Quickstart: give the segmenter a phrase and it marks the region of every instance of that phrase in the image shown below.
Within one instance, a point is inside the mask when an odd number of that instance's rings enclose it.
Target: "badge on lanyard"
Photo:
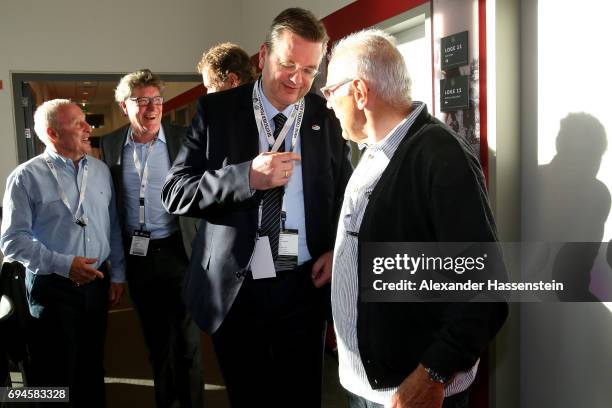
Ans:
[[[297,268],[298,260],[298,243],[299,231],[296,229],[285,229],[286,211],[281,211],[281,228],[279,236],[279,244],[277,261],[275,263],[275,267],[276,271],[293,270]]]
[[[285,230],[281,230],[279,237],[279,253],[274,267],[279,271],[296,269],[298,262],[298,240],[299,234],[297,229],[287,229]]]
[[[255,248],[251,259],[250,268],[253,279],[259,279],[276,277],[271,248],[268,236],[258,236],[255,243]]]
[[[131,242],[129,254],[139,256],[147,256],[148,248],[150,242],[151,232],[145,230],[145,189],[148,182],[148,159],[152,149],[155,144],[157,137],[147,144],[146,149],[143,155],[144,163],[141,163],[136,151],[136,144],[133,139],[133,135],[130,133],[130,138],[133,144],[133,157],[136,170],[140,180],[139,199],[139,217],[140,229],[134,231]]]
[[[133,234],[129,253],[130,255],[143,256],[147,256],[148,248],[150,240],[151,233],[149,231],[141,230],[135,230]]]

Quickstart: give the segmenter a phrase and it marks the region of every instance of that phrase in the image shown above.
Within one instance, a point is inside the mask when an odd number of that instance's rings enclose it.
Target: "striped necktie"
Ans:
[[[262,218],[260,235],[264,236],[268,236],[274,261],[278,255],[278,249],[280,229],[280,218],[282,206],[282,200],[284,192],[284,186],[273,188],[265,191],[262,201]],[[287,119],[285,115],[279,112],[273,119],[275,126],[273,137],[276,140]],[[280,144],[278,151],[283,153],[285,143]]]

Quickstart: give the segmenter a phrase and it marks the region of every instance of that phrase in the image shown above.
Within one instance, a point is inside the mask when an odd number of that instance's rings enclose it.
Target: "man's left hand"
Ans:
[[[315,287],[320,288],[331,280],[333,260],[333,251],[328,251],[319,257],[317,261],[313,264],[311,275],[312,280]]]
[[[393,396],[391,400],[391,408],[441,408],[444,398],[444,384],[433,381],[423,366],[420,364],[400,385],[397,391]]]
[[[114,306],[118,304],[122,296],[125,289],[125,283],[117,283],[111,282],[111,285],[109,291],[109,302],[110,306]]]

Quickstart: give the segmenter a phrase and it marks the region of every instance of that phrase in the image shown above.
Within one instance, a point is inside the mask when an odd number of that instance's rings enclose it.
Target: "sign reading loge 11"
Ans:
[[[468,65],[468,30],[445,37],[441,39],[441,70],[445,71],[448,69],[465,65]]]

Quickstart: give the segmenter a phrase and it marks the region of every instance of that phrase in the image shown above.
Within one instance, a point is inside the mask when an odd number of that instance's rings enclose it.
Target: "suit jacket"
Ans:
[[[358,234],[359,246],[367,242],[497,242],[496,226],[488,203],[483,174],[478,161],[464,141],[424,110],[417,118],[400,144],[371,194]],[[500,328],[507,316],[507,303],[455,303],[433,302],[411,303],[374,303],[358,302],[357,335],[360,354],[371,386],[375,389],[398,386],[420,363],[445,376],[471,368],[479,357],[482,350]]]
[[[123,191],[123,180],[122,167],[123,151],[127,137],[127,133],[129,129],[129,125],[120,128],[105,136],[101,137],[100,147],[101,153],[101,159],[109,166],[116,192],[118,212],[122,228],[125,224],[125,211]],[[170,124],[162,123],[162,125],[166,139],[166,144],[170,161],[172,163],[176,157],[187,129],[183,127]],[[195,236],[197,220],[186,217],[180,217],[179,222],[186,254],[190,256],[191,250],[191,244]]]
[[[259,154],[259,138],[252,105],[252,91],[254,84],[248,84],[227,91],[204,96],[199,99],[197,114],[163,188],[162,197],[167,210],[172,213],[203,218],[194,243],[192,257],[185,286],[185,300],[194,319],[203,330],[212,333],[219,327],[232,304],[242,283],[255,243],[259,203],[262,192],[251,193],[249,182],[249,170],[252,159]],[[305,96],[305,111],[300,131],[303,186],[308,250],[314,259],[333,248],[337,221],[346,184],[352,170],[348,156],[349,146],[342,140],[340,127],[332,112],[326,108],[324,100],[312,93]]]

